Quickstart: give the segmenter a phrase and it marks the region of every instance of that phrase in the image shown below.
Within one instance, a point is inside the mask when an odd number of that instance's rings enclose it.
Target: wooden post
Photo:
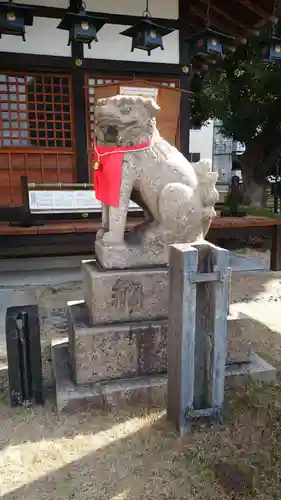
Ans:
[[[190,90],[191,74],[183,71],[185,67],[190,69],[189,48],[189,43],[187,39],[190,34],[190,25],[186,21],[190,15],[190,2],[186,2],[186,0],[178,0],[179,26],[179,59],[181,71],[179,82],[181,89],[186,91]],[[179,148],[182,154],[189,160],[190,140],[190,95],[186,92],[182,92],[180,109],[179,128],[180,141]]]
[[[167,407],[168,419],[174,423],[178,431],[183,434],[187,431],[193,420],[202,417],[217,419],[221,411],[224,399],[224,387],[227,346],[228,283],[229,267],[229,252],[207,242],[203,242],[192,245],[172,245],[170,252],[170,297],[168,347],[168,392]]]
[[[22,209],[25,216],[25,218],[28,218],[30,216],[29,203],[28,184],[28,178],[25,174],[24,176],[21,176],[21,191],[22,205]]]
[[[272,227],[272,241],[271,254],[271,258],[270,269],[274,271],[281,271],[281,225],[277,224],[276,225]]]
[[[87,141],[87,121],[85,80],[85,71],[83,70],[84,48],[82,43],[76,42],[74,41],[71,46],[73,65],[74,66],[72,74],[72,88],[73,110],[74,117],[75,149],[76,182],[80,183],[87,183],[92,181],[89,178],[88,146]],[[78,12],[81,4],[81,0],[69,0],[69,7],[72,12]],[[77,66],[77,61],[81,61],[82,67]]]
[[[24,176],[21,176],[21,195],[22,199],[21,214],[20,226],[27,227],[33,226],[32,225],[32,217],[30,211],[29,199],[28,182],[28,178],[26,175],[22,175]],[[10,225],[18,225],[17,221],[16,224],[10,223]]]

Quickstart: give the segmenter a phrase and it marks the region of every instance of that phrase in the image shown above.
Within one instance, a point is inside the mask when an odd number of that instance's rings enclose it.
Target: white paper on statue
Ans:
[[[46,213],[70,213],[77,212],[75,213],[87,212],[89,213],[101,211],[101,203],[96,199],[94,191],[90,190],[37,190],[29,190],[29,200],[30,212],[35,214]],[[129,204],[129,211],[140,211],[141,209],[138,205],[131,201]]]

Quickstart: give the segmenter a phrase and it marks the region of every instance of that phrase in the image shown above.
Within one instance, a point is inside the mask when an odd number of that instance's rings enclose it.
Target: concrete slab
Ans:
[[[80,269],[82,260],[92,259],[94,255],[79,255],[75,256],[68,256],[48,257],[30,258],[0,259],[0,272],[33,271],[38,270],[36,271],[55,269]]]
[[[80,255],[76,256],[55,257],[19,259],[0,259],[0,287],[12,287],[29,285],[30,286],[36,286],[62,284],[74,281],[81,281],[82,277],[81,272],[81,264],[82,260],[92,259],[93,255]]]
[[[136,378],[116,380],[108,382],[101,382],[89,385],[82,385],[76,386],[73,381],[73,377],[68,348],[68,338],[52,341],[52,357],[53,367],[56,383],[56,400],[58,412],[65,411],[74,411],[81,408],[90,406],[95,408],[104,409],[121,408],[125,406],[140,405],[148,406],[152,404],[165,404],[166,400],[167,382],[167,378],[166,374],[162,374]],[[276,369],[253,352],[250,363],[229,366],[226,370],[226,386],[242,385],[250,378],[257,383],[274,383],[276,380]]]
[[[81,271],[78,267],[77,269],[54,269],[29,271],[3,272],[0,275],[0,288],[12,288],[24,286],[50,286],[67,283],[81,281]]]
[[[81,265],[82,261],[93,260],[93,255],[80,255],[78,256],[70,256],[50,258],[14,259],[0,259],[0,287],[4,288],[8,287],[27,286],[36,286],[62,284],[74,281],[82,281]],[[233,272],[243,274],[254,271],[263,271],[267,269],[261,261],[230,252],[230,262]]]
[[[259,260],[248,257],[232,252],[230,252],[230,267],[232,268],[232,272],[235,273],[245,274],[250,272],[261,271],[265,271],[269,268],[265,266],[263,262],[259,261]]]

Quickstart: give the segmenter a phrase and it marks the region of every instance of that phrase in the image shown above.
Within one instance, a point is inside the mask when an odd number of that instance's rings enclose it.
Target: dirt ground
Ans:
[[[278,369],[278,382],[274,385],[259,387],[252,385],[227,393],[226,413],[223,427],[219,429],[210,429],[203,425],[181,440],[167,421],[164,408],[134,409],[119,413],[104,413],[92,411],[57,415],[51,393],[47,398],[47,403],[44,408],[12,409],[7,406],[4,392],[0,406],[0,493],[3,500],[65,499],[104,500],[197,500],[254,498],[260,500],[281,498],[280,482],[281,474],[281,387],[279,374],[281,366],[281,273],[260,273],[253,275],[233,277],[231,301],[251,318],[247,338],[253,345],[254,349]],[[77,297],[78,286],[75,290],[71,285],[61,290],[48,288],[39,291],[40,305],[43,316],[43,340],[47,347],[50,336],[66,334],[65,301]],[[49,373],[46,353],[45,373]],[[266,252],[261,258],[268,259]]]

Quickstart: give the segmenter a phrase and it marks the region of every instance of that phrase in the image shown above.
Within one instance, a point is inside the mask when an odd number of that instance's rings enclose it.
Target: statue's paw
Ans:
[[[113,234],[115,233],[107,232],[103,235],[102,239],[103,243],[108,244],[114,245],[118,245],[123,244],[124,241],[122,237],[122,239],[115,238],[117,237]]]
[[[106,231],[102,228],[98,230],[96,234],[96,240],[101,239],[104,237],[105,232]]]

